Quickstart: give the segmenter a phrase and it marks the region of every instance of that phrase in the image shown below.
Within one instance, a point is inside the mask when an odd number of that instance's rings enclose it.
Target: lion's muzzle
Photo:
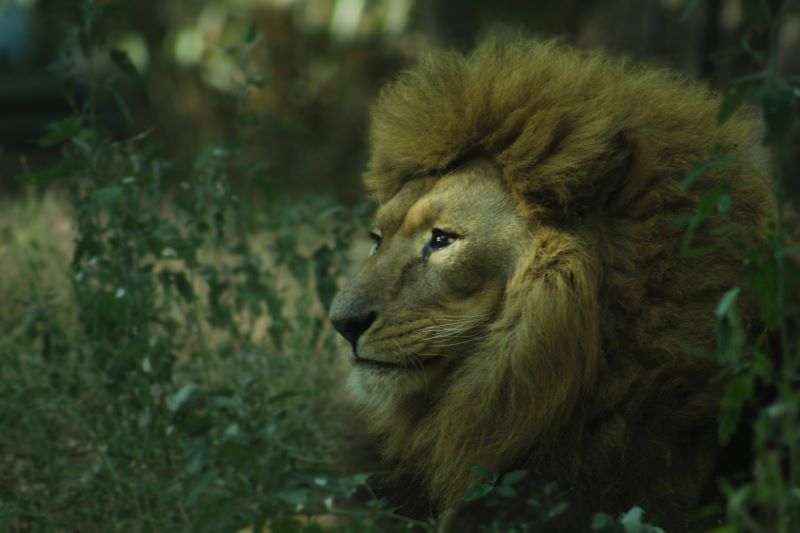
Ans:
[[[329,317],[334,327],[352,346],[355,353],[358,339],[370,328],[377,318],[377,306],[360,295],[356,294],[352,291],[345,289],[337,294],[331,306]]]

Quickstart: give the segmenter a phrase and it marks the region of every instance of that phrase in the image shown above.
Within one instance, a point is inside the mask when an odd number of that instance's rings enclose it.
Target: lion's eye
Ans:
[[[435,250],[441,249],[446,247],[450,245],[457,237],[457,235],[450,233],[444,231],[437,228],[433,228],[432,235],[430,242],[430,247]]]
[[[374,232],[370,232],[369,235],[370,237],[373,241],[373,246],[370,252],[370,256],[377,252],[380,246],[381,242],[381,236],[378,234]]]

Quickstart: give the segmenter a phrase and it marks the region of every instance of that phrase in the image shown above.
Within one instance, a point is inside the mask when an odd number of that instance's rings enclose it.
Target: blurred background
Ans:
[[[266,195],[312,190],[348,202],[359,196],[358,179],[364,164],[368,108],[379,87],[424,51],[434,46],[469,50],[484,33],[503,27],[517,28],[536,36],[556,37],[589,49],[602,49],[652,64],[674,68],[718,88],[734,77],[754,70],[743,57],[725,53],[742,41],[744,12],[740,0],[710,0],[698,2],[694,12],[682,20],[687,0],[393,0],[110,0],[96,2],[112,13],[104,37],[110,47],[128,54],[136,76],[117,85],[124,110],[111,97],[99,113],[107,127],[130,131],[132,122],[141,129],[152,127],[172,158],[192,159],[201,147],[237,135],[238,122],[232,119],[232,107],[241,96],[246,76],[246,106],[257,123],[247,141],[250,157],[260,165],[254,189]],[[58,67],[70,56],[82,3],[53,0],[0,0],[0,194],[13,194],[21,188],[13,176],[46,167],[57,154],[32,142],[43,134],[46,125],[72,113],[62,80],[70,75]],[[781,71],[800,73],[800,16],[783,25],[779,39]],[[77,85],[71,95],[73,105],[80,104],[87,89]],[[114,69],[107,59],[84,65],[86,69]],[[797,175],[797,153],[787,163],[788,176]],[[788,180],[795,197],[798,180]]]

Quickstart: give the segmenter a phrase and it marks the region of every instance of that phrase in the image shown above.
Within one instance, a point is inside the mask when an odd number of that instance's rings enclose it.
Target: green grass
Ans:
[[[267,289],[285,303],[275,317],[266,308],[243,300],[249,296],[244,286],[236,293],[218,295],[217,306],[233,309],[228,323],[208,310],[209,283],[191,278],[192,298],[160,287],[153,290],[157,313],[133,325],[142,329],[145,348],[131,331],[120,331],[128,337],[109,347],[110,340],[87,324],[107,314],[138,316],[112,300],[97,279],[91,296],[82,291],[76,270],[70,266],[73,233],[68,200],[48,196],[5,206],[0,224],[4,237],[0,251],[4,305],[0,351],[0,529],[163,530],[227,530],[298,514],[300,506],[319,507],[326,497],[345,494],[356,481],[336,477],[336,388],[332,384],[341,374],[333,338],[310,278],[303,284],[273,258],[235,255],[222,244],[198,251],[198,263],[186,277],[201,277],[204,267],[230,273],[219,284],[247,283],[248,271],[236,272],[245,263],[264,263],[259,272],[275,281]],[[153,278],[177,269],[174,259],[166,259],[150,271]],[[297,271],[313,269],[313,261],[297,252],[293,259]],[[281,340],[266,333],[280,320]],[[174,358],[174,366],[167,375],[158,369]],[[98,350],[117,364],[98,359]],[[75,304],[82,297],[83,310]],[[91,273],[82,282],[91,283]]]

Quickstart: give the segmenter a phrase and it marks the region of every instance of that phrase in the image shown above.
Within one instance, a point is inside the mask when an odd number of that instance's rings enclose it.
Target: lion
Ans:
[[[715,308],[724,293],[744,281],[747,252],[765,239],[776,210],[764,158],[758,155],[760,127],[752,111],[742,110],[718,127],[719,95],[677,74],[549,41],[502,37],[488,39],[469,55],[435,51],[385,86],[373,107],[370,135],[371,152],[364,178],[366,189],[379,206],[372,231],[374,247],[361,272],[336,296],[329,313],[333,325],[349,343],[350,389],[380,447],[384,478],[423,498],[427,515],[458,507],[467,488],[479,481],[473,470],[477,465],[498,473],[525,468],[533,480],[557,483],[567,494],[571,527],[587,530],[591,511],[620,512],[639,504],[653,517],[676,531],[690,528],[687,515],[713,491],[715,466],[720,452],[716,436],[722,380],[713,355],[715,344]],[[687,225],[702,199],[719,190],[731,199],[695,228],[689,254],[681,252]],[[744,289],[737,304],[743,322],[754,335],[761,328],[752,295]],[[695,166],[723,155],[731,157],[728,165],[710,165],[689,184],[682,182]]]

